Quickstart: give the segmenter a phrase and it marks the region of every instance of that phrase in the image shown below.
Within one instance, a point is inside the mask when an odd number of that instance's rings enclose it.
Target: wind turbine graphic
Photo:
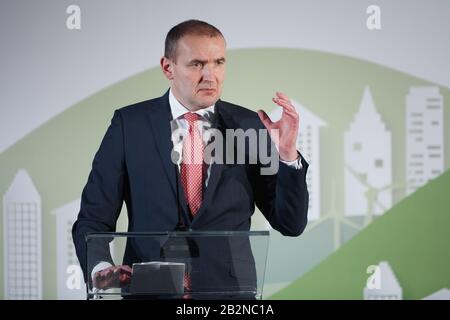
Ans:
[[[339,249],[342,243],[342,225],[346,225],[357,231],[362,230],[361,226],[360,226],[344,216],[343,212],[337,208],[336,185],[336,181],[332,181],[331,209],[320,218],[308,226],[306,231],[309,232],[325,222],[331,220],[333,224],[333,245],[335,250]]]
[[[350,166],[347,163],[345,166],[354,177],[363,185],[367,188],[366,192],[364,194],[367,200],[367,212],[364,220],[363,227],[367,226],[373,221],[374,217],[375,210],[375,206],[377,206],[384,212],[388,210],[384,204],[379,200],[380,193],[389,190],[393,191],[399,189],[405,190],[409,183],[398,183],[386,185],[382,187],[375,187],[367,182],[367,174],[362,174],[357,172]]]

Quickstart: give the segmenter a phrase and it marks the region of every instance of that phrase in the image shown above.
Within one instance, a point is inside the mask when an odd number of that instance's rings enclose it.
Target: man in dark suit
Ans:
[[[135,262],[148,261],[160,258],[160,248],[144,241],[128,240],[123,264],[114,266],[110,258],[98,249],[98,258],[86,261],[85,235],[91,232],[114,232],[123,201],[127,206],[129,232],[171,231],[176,226],[196,231],[249,231],[255,203],[274,229],[288,236],[299,236],[307,224],[308,194],[305,178],[308,165],[295,147],[299,124],[299,117],[287,96],[278,92],[272,101],[284,109],[281,119],[274,124],[263,111],[254,112],[239,106],[220,100],[225,73],[226,55],[225,39],[218,29],[202,21],[188,20],[172,28],[166,37],[165,54],[161,61],[162,72],[170,82],[170,90],[160,97],[120,109],[115,112],[109,128],[94,159],[92,169],[82,195],[81,208],[73,229],[73,238],[86,281],[93,279],[93,285],[98,288],[109,288],[118,280],[122,286],[128,283],[131,275],[130,265]],[[204,284],[220,286],[235,282],[251,285],[257,281],[249,241],[222,241],[197,243],[204,257],[208,256],[208,263],[199,264],[190,275],[193,284],[201,289]],[[269,165],[261,161],[261,146],[259,136],[255,155],[249,145],[240,150],[233,146],[234,161],[242,153],[245,163],[203,160],[200,165],[187,162],[203,155],[210,140],[204,133],[213,129],[226,136],[226,130],[270,130],[272,142],[276,147],[276,171],[265,175],[262,170]],[[229,142],[235,138],[226,140],[224,149],[215,149],[214,156],[229,154]],[[186,134],[183,140],[174,139],[177,129],[183,129]]]

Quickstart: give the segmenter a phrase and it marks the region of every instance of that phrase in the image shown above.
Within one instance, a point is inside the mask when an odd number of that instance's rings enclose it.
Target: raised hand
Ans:
[[[296,143],[299,126],[299,116],[289,98],[284,93],[276,92],[276,97],[272,98],[272,101],[284,109],[283,110],[280,120],[273,122],[263,110],[258,110],[259,117],[271,136],[272,140],[278,148],[280,159],[286,161],[292,161],[298,159],[298,154],[296,148]],[[272,134],[271,130],[275,129],[278,129],[278,136]]]

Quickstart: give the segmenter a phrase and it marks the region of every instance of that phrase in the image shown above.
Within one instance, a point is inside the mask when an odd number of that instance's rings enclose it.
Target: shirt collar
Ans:
[[[169,91],[169,103],[173,119],[176,119],[184,115],[186,113],[191,111],[182,105],[175,97],[172,92],[172,88]],[[215,105],[214,105],[195,111],[195,113],[199,115],[204,119],[209,121],[214,113],[215,109]]]

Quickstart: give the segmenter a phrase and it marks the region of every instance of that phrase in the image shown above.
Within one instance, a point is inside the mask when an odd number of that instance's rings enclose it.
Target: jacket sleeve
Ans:
[[[98,262],[103,261],[113,263],[110,253],[108,244],[112,239],[105,238],[92,240],[89,243],[89,250],[87,250],[86,239],[86,235],[93,232],[114,232],[116,227],[116,222],[121,210],[124,198],[125,187],[128,180],[126,172],[124,152],[123,124],[121,115],[119,111],[115,111],[110,125],[94,158],[91,171],[82,193],[80,211],[77,219],[72,228],[72,233],[77,255],[81,265],[86,281],[91,270]]]

